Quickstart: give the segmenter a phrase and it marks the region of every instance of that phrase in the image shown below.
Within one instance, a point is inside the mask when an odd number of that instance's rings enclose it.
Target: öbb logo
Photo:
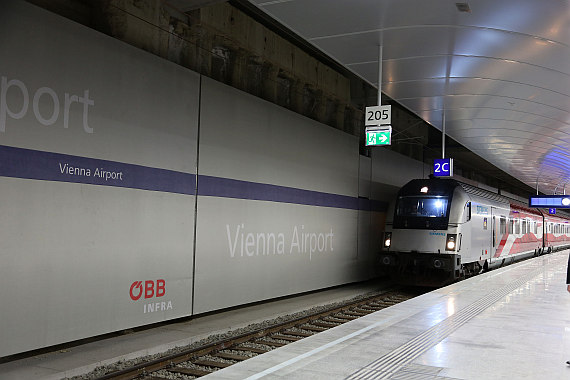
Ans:
[[[130,289],[130,298],[134,301],[140,300],[144,293],[144,298],[146,299],[154,297],[163,297],[166,293],[166,283],[164,279],[159,279],[155,281],[149,280],[144,281],[144,287],[142,281],[136,281],[131,284]]]

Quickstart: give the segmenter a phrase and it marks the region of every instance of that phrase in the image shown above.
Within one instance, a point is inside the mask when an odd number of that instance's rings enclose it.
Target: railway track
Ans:
[[[412,298],[421,294],[426,290],[412,288],[393,290],[348,304],[336,307],[310,315],[300,317],[268,327],[263,328],[209,344],[138,364],[129,368],[109,373],[94,379],[98,380],[122,379],[158,380],[173,379],[193,379],[201,377],[245,360],[337,326]]]

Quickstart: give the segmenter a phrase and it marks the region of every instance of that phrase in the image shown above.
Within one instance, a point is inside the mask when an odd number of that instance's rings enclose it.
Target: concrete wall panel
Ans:
[[[199,76],[184,69],[24,2],[9,0],[0,5],[0,185],[3,200],[0,205],[0,302],[3,306],[0,322],[0,356],[188,315],[191,311],[192,263],[196,153],[198,118]]]
[[[202,89],[199,186],[198,195],[195,301],[194,312],[199,313],[365,279],[366,275],[357,247],[358,211],[358,139],[214,81],[204,79]],[[281,244],[281,250],[275,251],[273,240]],[[269,238],[272,243],[267,249]]]

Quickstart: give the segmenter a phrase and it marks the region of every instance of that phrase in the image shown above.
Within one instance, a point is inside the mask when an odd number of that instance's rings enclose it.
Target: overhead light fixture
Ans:
[[[468,3],[456,3],[456,6],[459,12],[463,12],[470,13],[471,11],[471,10]]]

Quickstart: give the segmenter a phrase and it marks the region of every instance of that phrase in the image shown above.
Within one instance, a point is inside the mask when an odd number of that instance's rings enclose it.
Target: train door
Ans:
[[[497,210],[495,207],[491,207],[491,242],[491,257],[495,257],[498,249],[499,247],[500,238],[498,232],[497,214]]]

